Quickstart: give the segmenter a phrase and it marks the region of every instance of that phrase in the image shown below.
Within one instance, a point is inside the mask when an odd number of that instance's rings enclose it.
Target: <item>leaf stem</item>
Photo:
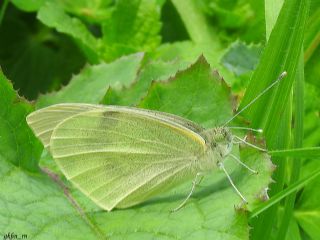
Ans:
[[[170,0],[176,9],[185,25],[188,33],[193,42],[198,43],[206,43],[210,44],[211,43],[216,44],[219,42],[214,36],[211,28],[210,30],[210,25],[208,24],[206,19],[200,8],[196,5],[196,1],[192,0]]]

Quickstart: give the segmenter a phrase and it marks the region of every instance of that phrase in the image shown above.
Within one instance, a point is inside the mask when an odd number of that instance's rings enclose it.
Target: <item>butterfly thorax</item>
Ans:
[[[217,167],[218,163],[223,161],[230,152],[231,152],[233,144],[232,143],[232,135],[229,129],[224,127],[216,127],[218,128],[209,129],[203,132],[202,134],[206,140],[206,144],[208,148],[206,159],[207,165],[211,165],[211,168]],[[207,168],[209,167],[205,167],[203,168]]]

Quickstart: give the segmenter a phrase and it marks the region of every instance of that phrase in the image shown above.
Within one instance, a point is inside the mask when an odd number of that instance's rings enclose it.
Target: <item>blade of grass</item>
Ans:
[[[274,204],[272,207],[268,208],[266,212],[258,219],[253,223],[252,239],[265,239],[270,240],[271,230],[277,222],[277,213],[278,205]],[[275,143],[278,148],[287,148],[290,142],[291,122],[291,116],[292,112],[291,105],[288,104],[288,107],[284,110],[283,117],[281,124],[279,129],[282,129],[282,131],[279,130],[279,134],[277,139],[276,139]],[[271,190],[270,191],[270,195],[272,196],[279,192],[281,192],[283,188],[285,179],[286,158],[280,157],[273,157],[272,160],[276,164],[277,168],[273,176],[275,183],[270,186]]]
[[[300,62],[298,67],[294,89],[295,97],[294,95],[295,100],[294,102],[295,106],[294,117],[294,129],[293,133],[294,137],[294,147],[297,148],[302,147],[303,141],[303,128],[304,106],[304,68],[303,49],[301,48]],[[280,227],[277,234],[277,240],[285,239],[289,225],[293,212],[295,201],[296,196],[296,192],[291,193],[286,199],[284,207],[284,213],[282,218]],[[301,163],[301,158],[293,158],[291,173],[289,184],[291,185],[298,181],[300,173]]]
[[[288,71],[288,76],[281,81],[278,88],[262,97],[248,109],[247,113],[252,122],[253,127],[261,127],[265,126],[265,131],[269,137],[277,135],[278,128],[283,111],[288,101],[294,79],[297,66],[300,54],[300,47],[302,47],[305,24],[308,14],[310,0],[292,0],[285,2],[279,16],[276,24],[271,34],[268,42],[262,55],[259,63],[252,77],[244,97],[240,106],[242,109],[246,105],[268,86],[277,79],[280,74],[284,71]]]
[[[301,50],[303,47],[303,41],[304,31],[309,10],[310,2],[309,0],[303,0],[296,3],[299,7],[295,10],[298,10],[294,24],[295,29],[293,29],[294,35],[288,43],[288,51],[284,57],[284,69],[286,69],[288,73],[288,77],[283,81],[280,84],[273,99],[273,107],[267,119],[266,130],[268,136],[275,139],[277,135],[278,127],[280,124],[280,117],[282,112],[289,100],[293,83],[295,79],[300,55],[301,55]],[[284,9],[286,7],[286,3],[292,2],[294,1],[286,1],[284,5]]]
[[[273,0],[275,1],[270,1],[266,2],[265,16],[266,24],[266,38],[269,39],[271,33],[274,26],[276,22],[280,11],[283,5],[284,0]]]
[[[309,17],[308,22],[308,31],[306,31],[304,43],[305,43],[304,59],[305,63],[307,63],[315,52],[318,47],[320,44],[320,8],[319,8],[313,12],[312,16]]]
[[[245,106],[264,89],[277,79],[280,73],[286,70],[288,74],[287,78],[283,79],[275,90],[265,96],[260,98],[258,102],[249,108],[248,116],[252,123],[252,127],[265,129],[267,144],[269,149],[286,149],[289,145],[291,133],[290,127],[292,102],[291,101],[292,97],[291,90],[296,73],[296,67],[298,63],[303,40],[304,27],[308,14],[308,10],[309,0],[293,0],[291,1],[285,1],[275,26],[274,27],[256,70],[253,75],[241,105],[241,107]],[[252,223],[254,228],[252,233],[253,239],[270,239],[271,229],[276,223],[277,203],[265,213]],[[281,158],[277,157],[272,159],[278,166],[277,170],[274,175],[276,183],[271,186],[271,195],[281,191],[283,187],[285,163]]]
[[[305,158],[319,158],[320,156],[320,147],[311,147],[309,148],[297,148],[293,149],[277,150],[272,151],[268,152],[271,156],[284,156],[288,157]]]
[[[318,169],[306,177],[294,183],[284,190],[278,193],[272,197],[267,201],[262,203],[252,211],[249,215],[249,219],[252,219],[263,213],[268,209],[274,205],[278,203],[283,199],[289,195],[299,190],[305,186],[320,175],[320,169]]]

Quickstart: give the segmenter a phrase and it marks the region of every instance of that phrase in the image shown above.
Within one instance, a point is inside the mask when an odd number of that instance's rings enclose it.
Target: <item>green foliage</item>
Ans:
[[[133,55],[121,58],[109,64],[103,63],[85,67],[80,74],[71,79],[70,83],[58,92],[52,93],[39,97],[37,104],[38,107],[42,107],[58,103],[69,102],[100,103],[109,87],[113,87],[116,89],[129,86],[135,79],[143,57],[143,54],[138,53]],[[122,71],[125,67],[126,71]]]
[[[210,66],[202,56],[197,61],[187,69],[177,73],[175,77],[165,82],[158,83],[154,82],[150,88],[148,93],[140,103],[139,106],[143,108],[152,109],[176,114],[182,116],[202,125],[207,128],[210,128],[221,125],[224,123],[231,117],[232,109],[230,102],[230,95],[229,90],[222,79],[221,80],[217,72],[211,72]],[[183,91],[177,92],[177,89],[183,89]]]
[[[110,18],[103,23],[102,28],[102,32],[103,36],[102,40],[104,45],[103,54],[104,59],[111,60],[123,55],[129,54],[133,52],[142,51],[149,51],[155,49],[159,44],[161,40],[159,33],[161,25],[159,20],[160,16],[160,7],[156,0],[137,0],[129,1],[121,0],[116,3],[115,9]]]
[[[45,93],[46,91],[55,89],[59,86],[68,82],[73,73],[83,66],[85,60],[80,51],[70,39],[65,36],[59,36],[42,25],[36,19],[32,18],[30,14],[23,15],[15,9],[9,8],[3,21],[0,28],[0,45],[5,47],[0,47],[0,64],[4,72],[9,79],[13,79],[14,88],[18,90],[20,94],[30,99],[36,99],[39,93]]]
[[[232,44],[227,52],[223,57],[221,60],[222,64],[228,69],[236,75],[239,76],[248,72],[250,72],[255,69],[258,63],[261,52],[261,47],[256,45],[253,45],[249,46],[242,42],[238,41]]]
[[[320,116],[320,95],[319,72],[320,4],[318,0],[251,1],[239,0],[136,0],[132,1],[90,0],[73,1],[69,0],[7,0],[1,3],[0,20],[0,161],[0,238],[8,233],[27,234],[30,239],[247,239],[318,239],[320,235],[319,172]],[[225,162],[238,189],[249,199],[249,206],[239,208],[240,200],[221,171],[210,172],[199,185],[187,205],[177,213],[170,213],[190,192],[191,181],[133,208],[104,212],[67,181],[48,153],[44,151],[41,157],[42,147],[25,122],[26,115],[34,110],[33,105],[19,95],[35,101],[36,108],[64,102],[79,102],[134,106],[174,113],[194,121],[205,127],[213,127],[222,124],[231,118],[233,109],[244,107],[279,76],[283,70],[289,74],[274,88],[258,100],[230,124],[263,128],[265,141],[276,170],[265,154],[246,147],[234,148],[234,153],[250,166],[260,171],[258,175],[251,175],[230,159]],[[265,188],[269,185],[270,200],[266,202]],[[248,138],[258,145],[262,144],[258,139]],[[275,182],[270,184],[271,175]]]
[[[0,115],[0,161],[10,163],[18,169],[34,172],[38,171],[38,162],[42,149],[41,143],[34,137],[32,132],[28,127],[25,118],[28,114],[33,111],[33,106],[29,104],[26,100],[18,96],[14,90],[11,83],[6,78],[0,70],[0,100],[1,104]]]

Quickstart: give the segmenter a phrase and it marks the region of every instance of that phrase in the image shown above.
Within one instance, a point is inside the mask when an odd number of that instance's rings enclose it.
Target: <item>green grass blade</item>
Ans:
[[[252,239],[265,239],[269,240],[270,238],[271,230],[277,222],[277,213],[278,207],[276,203],[270,208],[258,219],[254,219],[257,221],[253,223]],[[281,192],[283,188],[285,179],[286,162],[286,158],[280,157],[273,157],[272,160],[276,164],[277,168],[273,176],[275,183],[270,186],[271,190],[270,191],[270,195],[272,196],[279,192]],[[291,123],[291,107],[288,103],[289,106],[285,109],[283,116],[283,120],[281,124],[279,129],[282,129],[282,131],[279,130],[279,134],[276,143],[278,148],[284,148],[288,147],[290,141]]]
[[[300,62],[298,68],[294,89],[295,97],[294,103],[295,107],[294,116],[295,121],[294,122],[294,129],[293,133],[294,137],[294,147],[297,148],[302,147],[303,143],[303,134],[304,130],[303,128],[304,106],[304,66],[303,51],[301,48]],[[296,196],[296,192],[291,193],[286,199],[284,209],[284,213],[282,217],[282,221],[280,227],[278,231],[277,238],[278,240],[285,239],[291,219],[293,212],[295,201]],[[293,160],[291,170],[291,174],[289,182],[290,185],[295,183],[299,179],[301,164],[301,159],[296,157],[291,160]]]
[[[320,156],[320,147],[311,147],[309,148],[297,148],[293,149],[277,150],[272,151],[268,152],[271,156],[278,156],[287,157],[306,158],[319,158]]]
[[[320,169],[318,169],[311,174],[295,183],[291,185],[287,188],[281,192],[278,193],[271,198],[267,201],[263,203],[261,203],[261,205],[257,207],[250,213],[249,218],[251,220],[256,217],[260,214],[264,212],[271,207],[276,204],[289,195],[297,191],[319,176],[320,176]]]
[[[281,81],[276,91],[270,91],[275,94],[269,93],[262,97],[254,104],[249,109],[248,114],[252,122],[253,126],[257,127],[266,125],[267,135],[272,136],[276,135],[282,114],[289,97],[294,79],[303,40],[304,27],[308,14],[309,1],[305,0],[301,1],[297,0],[285,1],[277,22],[271,34],[256,70],[253,75],[245,95],[241,104],[241,108],[246,105],[268,86],[277,79],[280,74],[284,71],[288,71],[288,76]]]
[[[240,107],[242,108],[246,105],[268,86],[277,79],[281,72],[288,71],[288,76],[280,82],[279,86],[261,98],[249,108],[248,117],[252,123],[252,127],[258,128],[261,127],[265,130],[268,149],[285,149],[289,146],[291,134],[291,125],[292,93],[291,89],[295,78],[301,50],[303,42],[303,35],[309,7],[309,0],[300,1],[295,0],[291,1],[285,1],[261,58],[256,70],[253,75],[243,100]],[[252,233],[253,239],[270,239],[271,229],[277,222],[277,203],[271,208],[258,218],[251,222],[253,229]],[[284,175],[286,167],[285,161],[277,156],[272,159],[278,168],[273,177],[276,183],[271,186],[271,196],[282,190],[284,181]]]

